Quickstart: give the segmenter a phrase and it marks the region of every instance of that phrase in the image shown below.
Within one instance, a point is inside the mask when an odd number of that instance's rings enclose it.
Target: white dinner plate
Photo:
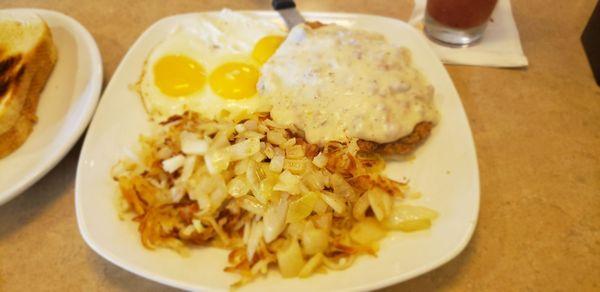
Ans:
[[[0,160],[0,205],[19,194],[41,178],[59,162],[75,144],[87,126],[95,109],[102,85],[102,63],[98,48],[92,36],[80,23],[70,17],[58,12],[39,9],[7,9],[2,11],[18,13],[25,12],[34,12],[46,21],[51,31],[58,54],[57,62],[41,94],[37,111],[38,121],[33,130],[32,134],[22,146],[8,156]]]
[[[441,114],[441,120],[429,139],[416,153],[416,158],[409,162],[389,162],[387,174],[396,179],[408,178],[412,187],[423,193],[423,198],[414,203],[436,209],[441,214],[430,230],[412,233],[391,233],[383,240],[377,257],[362,256],[348,270],[318,274],[306,279],[283,279],[274,271],[242,288],[251,291],[332,291],[365,290],[383,287],[417,276],[444,264],[461,252],[468,242],[476,224],[479,204],[479,182],[476,155],[470,129],[459,97],[446,71],[420,34],[404,22],[389,18],[361,14],[305,13],[307,19],[344,25],[382,33],[393,43],[409,48],[413,54],[415,65],[425,74],[436,89],[436,102]],[[117,184],[111,180],[109,169],[137,143],[139,135],[149,129],[149,123],[140,99],[130,86],[138,80],[144,61],[152,48],[167,36],[169,32],[188,19],[206,14],[201,13],[179,15],[163,19],[151,26],[133,45],[117,69],[104,94],[86,137],[79,162],[76,183],[76,211],[81,234],[92,249],[116,265],[146,278],[183,289],[196,290],[225,290],[238,279],[236,275],[222,272],[227,263],[227,251],[214,248],[194,248],[189,257],[182,257],[172,251],[163,249],[149,251],[142,246],[136,223],[118,220],[115,199],[118,193]],[[275,12],[248,12],[272,21],[281,22]]]

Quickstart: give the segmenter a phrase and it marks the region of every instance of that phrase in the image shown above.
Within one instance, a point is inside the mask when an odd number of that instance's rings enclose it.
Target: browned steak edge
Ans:
[[[386,155],[390,155],[395,154],[399,155],[404,154],[408,154],[412,152],[427,139],[434,125],[430,122],[419,122],[414,128],[412,132],[408,135],[399,139],[399,140],[393,142],[380,144],[372,141],[360,140],[358,142],[359,150],[367,152],[375,152]]]

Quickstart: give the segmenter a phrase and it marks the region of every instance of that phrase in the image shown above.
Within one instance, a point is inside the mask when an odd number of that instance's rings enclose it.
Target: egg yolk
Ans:
[[[249,64],[238,62],[233,62],[224,64],[214,70],[209,77],[209,83],[213,91],[220,96],[230,99],[241,99],[250,97],[256,94],[256,85],[259,77],[259,73],[256,67]]]
[[[256,60],[261,64],[263,64],[271,57],[281,44],[284,41],[285,37],[281,36],[266,36],[259,40],[255,46],[252,53],[252,57]]]
[[[180,55],[171,55],[160,58],[155,64],[153,68],[154,72],[154,77],[155,83],[162,93],[172,97],[185,96],[193,93],[201,89],[205,83],[205,71],[201,64],[188,57]]]

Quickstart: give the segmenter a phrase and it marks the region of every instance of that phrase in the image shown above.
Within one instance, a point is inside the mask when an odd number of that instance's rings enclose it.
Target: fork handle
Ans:
[[[292,0],[273,0],[272,3],[272,5],[273,9],[278,10],[290,8],[295,8],[296,6],[294,1]]]

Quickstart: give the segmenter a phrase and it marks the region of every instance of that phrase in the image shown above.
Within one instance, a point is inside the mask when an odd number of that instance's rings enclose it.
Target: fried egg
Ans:
[[[188,111],[194,111],[209,119],[241,119],[250,114],[258,112],[268,112],[271,104],[264,98],[258,95],[256,85],[260,76],[260,68],[278,48],[285,38],[285,31],[274,23],[264,20],[260,20],[244,14],[225,10],[216,15],[203,16],[180,23],[179,27],[153,49],[145,63],[138,89],[146,109],[152,119],[161,120]]]

